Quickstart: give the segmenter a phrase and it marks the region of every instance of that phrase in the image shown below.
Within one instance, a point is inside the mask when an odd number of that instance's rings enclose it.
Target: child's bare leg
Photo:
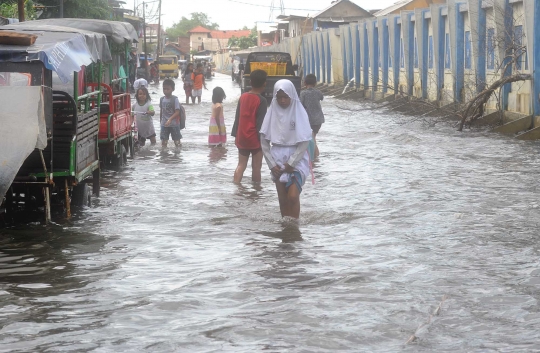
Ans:
[[[156,137],[154,136],[152,137],[150,137],[150,141],[152,146],[156,144]]]
[[[262,166],[263,154],[261,149],[258,150],[258,151],[252,154],[252,181],[255,182],[261,182],[261,170]]]
[[[239,151],[239,161],[236,169],[234,175],[234,179],[232,180],[236,183],[240,183],[248,163],[249,157],[249,155],[242,155]]]
[[[189,98],[190,98],[187,94],[186,96],[186,104],[189,104]]]
[[[181,141],[179,140],[175,140],[177,141],[174,141],[176,147],[180,147],[181,145]]]
[[[315,144],[314,156],[317,157],[319,156],[319,151],[316,139],[316,133],[312,133],[313,140]]]
[[[168,143],[168,140],[162,140],[162,148],[166,148]]]
[[[286,188],[284,183],[277,181],[276,183],[275,181],[276,188],[278,195],[278,199],[280,208],[281,216],[284,217],[288,215],[287,201],[287,197],[288,197]]]
[[[192,103],[195,104],[195,97],[193,96],[191,96]]]
[[[287,216],[297,219],[299,219],[300,211],[300,193],[295,183],[293,183],[289,188],[287,192],[287,206],[288,212]]]
[[[199,105],[201,102],[201,96],[198,96],[197,99]]]

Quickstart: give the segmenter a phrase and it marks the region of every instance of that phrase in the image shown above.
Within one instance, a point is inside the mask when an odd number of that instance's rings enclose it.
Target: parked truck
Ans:
[[[296,74],[298,67],[297,65],[293,65],[291,57],[289,53],[281,52],[251,52],[247,58],[244,67],[244,72],[241,85],[241,92],[243,93],[251,90],[250,73],[256,69],[260,69],[266,71],[268,75],[266,84],[266,88],[262,95],[267,99],[268,104],[270,104],[273,97],[273,89],[274,85],[278,80],[287,79],[293,83],[299,95],[301,87],[301,77]]]

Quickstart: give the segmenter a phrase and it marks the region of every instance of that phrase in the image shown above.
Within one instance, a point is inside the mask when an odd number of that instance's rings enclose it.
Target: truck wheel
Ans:
[[[112,160],[114,167],[122,168],[126,163],[127,165],[127,151],[124,145],[122,143],[121,147],[121,151],[119,155],[114,155],[112,158]]]
[[[73,187],[71,201],[71,205],[77,207],[85,207],[83,206],[91,207],[91,202],[92,192],[89,185],[86,183],[81,183]]]

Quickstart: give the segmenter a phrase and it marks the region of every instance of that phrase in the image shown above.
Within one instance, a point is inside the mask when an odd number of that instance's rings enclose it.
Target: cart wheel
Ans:
[[[122,164],[125,165],[127,164],[127,157],[128,159],[127,154],[128,156],[127,151],[127,150],[125,146],[123,144],[122,146],[122,152],[121,154]]]
[[[129,151],[129,157],[130,159],[134,159],[135,155],[135,142],[133,136],[132,136],[128,139]]]
[[[122,143],[121,147],[121,151],[119,155],[115,155],[111,157],[112,163],[114,166],[115,167],[120,168],[127,164],[127,152],[126,148]]]
[[[81,183],[73,187],[72,195],[71,200],[71,205],[76,207],[91,206],[91,201],[92,193],[90,187],[87,183]]]
[[[92,186],[93,190],[93,194],[99,197],[100,191],[100,169],[97,169],[93,171],[93,181]]]

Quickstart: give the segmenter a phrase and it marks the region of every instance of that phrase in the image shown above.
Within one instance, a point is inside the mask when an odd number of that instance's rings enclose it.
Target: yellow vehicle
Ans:
[[[179,77],[178,59],[176,55],[160,55],[158,61],[160,74],[160,78],[172,77],[177,78]]]

